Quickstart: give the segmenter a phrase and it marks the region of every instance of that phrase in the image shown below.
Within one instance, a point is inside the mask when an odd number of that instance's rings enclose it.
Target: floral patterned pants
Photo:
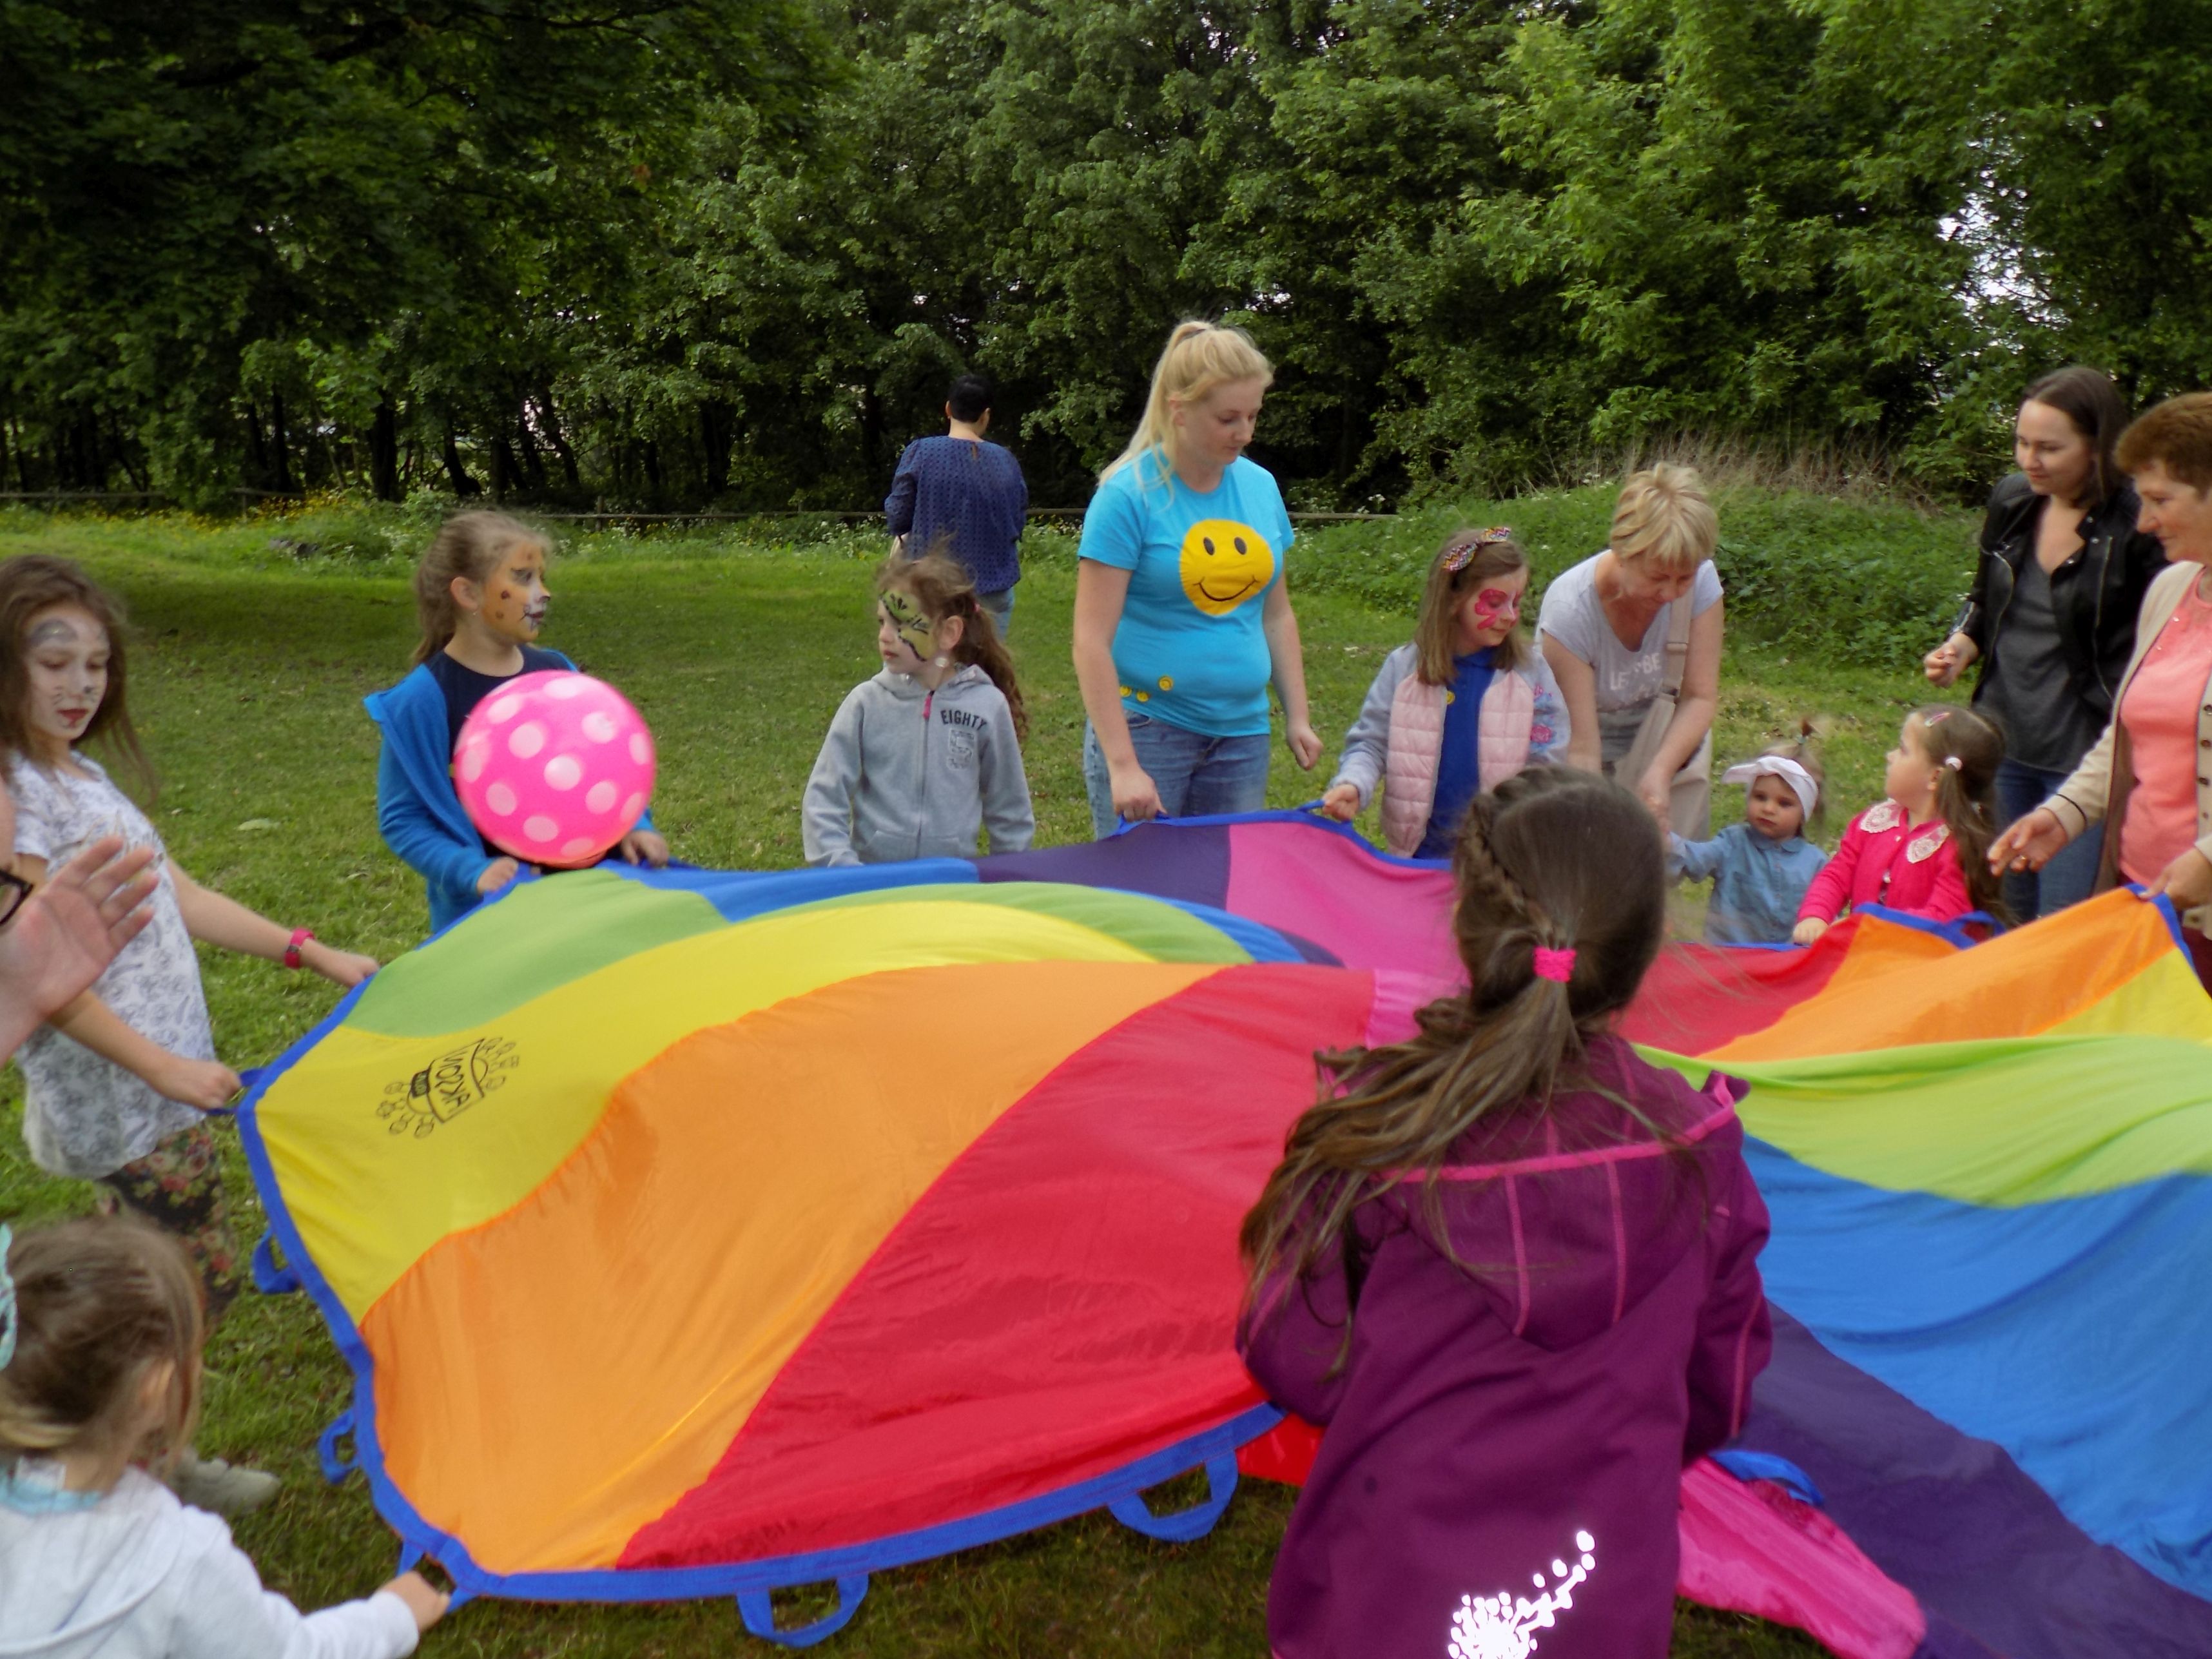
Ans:
[[[106,1215],[124,1207],[179,1238],[201,1279],[205,1293],[207,1328],[214,1329],[242,1287],[240,1267],[223,1188],[218,1146],[212,1129],[203,1124],[171,1137],[143,1158],[118,1169],[104,1178],[97,1207]]]

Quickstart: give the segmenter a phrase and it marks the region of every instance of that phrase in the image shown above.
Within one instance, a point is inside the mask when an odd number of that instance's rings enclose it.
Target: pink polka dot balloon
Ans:
[[[520,675],[480,702],[464,724],[454,750],[453,775],[460,799],[472,822],[492,843],[527,863],[576,868],[595,863],[637,824],[649,801],[656,773],[655,750],[648,727],[634,707],[611,686],[580,672],[549,669]]]

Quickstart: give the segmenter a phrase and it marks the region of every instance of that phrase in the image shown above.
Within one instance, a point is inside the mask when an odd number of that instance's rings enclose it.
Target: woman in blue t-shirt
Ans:
[[[1106,470],[1085,518],[1073,624],[1073,661],[1087,712],[1084,770],[1097,836],[1110,836],[1119,821],[1240,813],[1264,806],[1270,744],[1269,683],[1284,705],[1290,749],[1301,767],[1311,769],[1322,749],[1310,721],[1299,635],[1282,574],[1292,531],[1273,477],[1244,457],[1273,369],[1243,331],[1189,320],[1176,326],[1156,368],[1144,416],[1127,450]]]

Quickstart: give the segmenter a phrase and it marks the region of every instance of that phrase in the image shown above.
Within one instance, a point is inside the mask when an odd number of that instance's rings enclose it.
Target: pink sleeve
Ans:
[[[1708,1239],[1714,1265],[1691,1354],[1688,1378],[1689,1411],[1683,1455],[1685,1467],[1740,1432],[1749,1411],[1753,1382],[1768,1362],[1771,1349],[1771,1322],[1756,1259],[1770,1235],[1768,1212],[1741,1156],[1741,1125],[1733,1123],[1712,1138],[1716,1199],[1708,1218]]]
[[[1867,839],[1860,829],[1860,818],[1855,817],[1843,836],[1837,850],[1810,884],[1796,916],[1799,921],[1812,919],[1832,922],[1840,915],[1849,899],[1856,873],[1856,868]]]
[[[1946,850],[1950,855],[1939,860],[1939,867],[1931,892],[1923,904],[1914,908],[1913,914],[1924,915],[1934,921],[1948,921],[1967,914],[1978,908],[1965,879],[1963,866],[1957,844],[1947,842]]]

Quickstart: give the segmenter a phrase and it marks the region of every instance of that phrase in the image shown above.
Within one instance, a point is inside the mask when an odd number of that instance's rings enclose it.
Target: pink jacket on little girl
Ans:
[[[1389,852],[1401,857],[1413,856],[1426,836],[1439,775],[1449,687],[1425,683],[1416,674],[1417,648],[1410,643],[1391,653],[1381,667],[1352,729],[1332,788],[1347,782],[1358,787],[1362,809],[1370,802],[1377,782],[1384,785],[1381,821]],[[1519,667],[1494,673],[1479,708],[1477,746],[1479,786],[1485,792],[1531,764],[1563,760],[1570,726],[1563,698],[1540,652],[1531,650]]]
[[[1836,921],[1848,905],[1854,910],[1872,903],[1944,922],[1977,909],[1947,825],[1939,818],[1914,825],[1899,803],[1886,799],[1858,816],[1845,830],[1835,854],[1812,882],[1798,913],[1798,920]]]

